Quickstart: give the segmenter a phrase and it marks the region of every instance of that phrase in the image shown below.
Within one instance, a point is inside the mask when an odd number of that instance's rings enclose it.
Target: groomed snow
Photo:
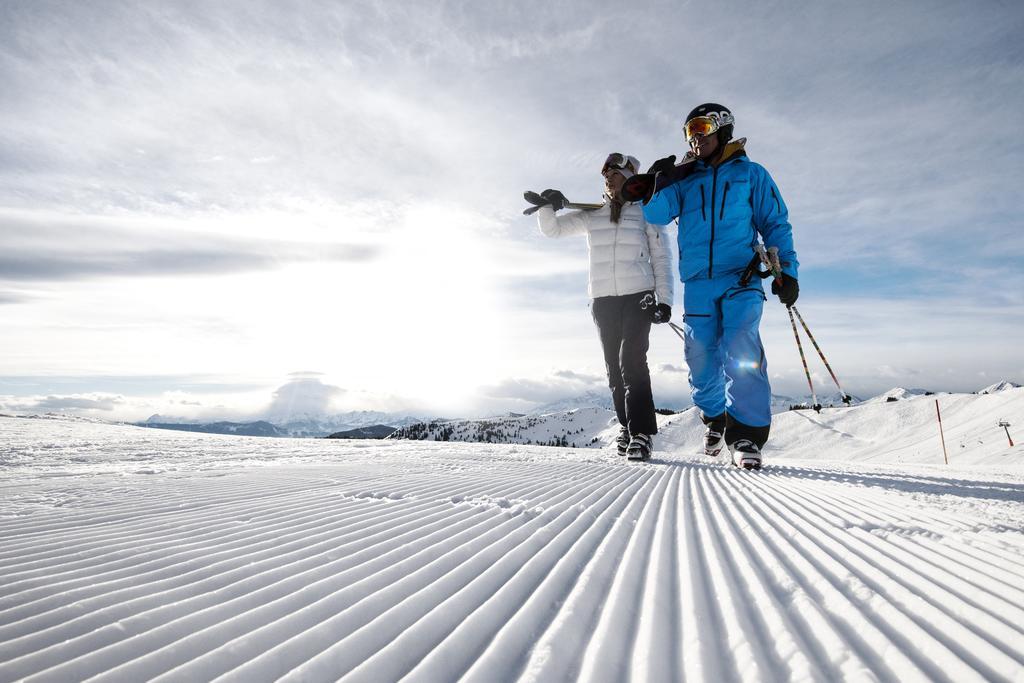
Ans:
[[[1024,468],[1009,461],[1020,448],[943,466],[929,443],[915,464],[785,459],[777,455],[761,473],[745,472],[697,457],[691,415],[667,417],[657,460],[628,464],[609,450],[445,442],[285,440],[195,434],[70,421],[0,418],[0,680],[333,681],[682,681],[859,680],[1024,681]],[[846,452],[871,457],[870,437],[891,445],[892,433],[839,437],[856,429],[854,412],[780,415],[779,443],[859,441]],[[912,443],[894,449],[911,459]]]

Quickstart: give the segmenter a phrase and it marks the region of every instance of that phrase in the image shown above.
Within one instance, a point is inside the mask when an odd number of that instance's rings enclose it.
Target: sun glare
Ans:
[[[379,266],[381,271],[375,279],[389,315],[383,317],[381,333],[374,354],[381,374],[391,373],[386,382],[431,402],[452,406],[500,369],[504,349],[500,331],[500,303],[494,292],[492,263],[495,257],[472,223],[473,217],[440,207],[426,207],[409,213],[400,227],[391,236],[389,248]]]

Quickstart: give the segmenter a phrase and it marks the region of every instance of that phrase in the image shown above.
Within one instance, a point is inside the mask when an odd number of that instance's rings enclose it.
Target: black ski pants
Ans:
[[[652,435],[658,433],[647,358],[651,325],[651,308],[641,309],[641,301],[650,291],[620,296],[599,297],[592,300],[592,314],[599,332],[613,402],[620,424],[626,427],[631,435],[639,434]]]

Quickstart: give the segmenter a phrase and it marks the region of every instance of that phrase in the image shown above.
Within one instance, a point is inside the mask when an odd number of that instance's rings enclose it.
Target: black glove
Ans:
[[[781,285],[779,284],[780,280],[778,279],[773,280],[771,287],[772,293],[778,295],[781,302],[788,307],[793,305],[797,301],[799,294],[799,288],[797,279],[785,274],[780,275]]]
[[[531,191],[524,191],[524,199],[531,204],[536,206],[540,206],[547,205],[547,203],[539,193]]]
[[[667,323],[671,319],[672,311],[671,306],[664,303],[660,303],[653,309],[652,322],[656,324]]]
[[[670,155],[669,157],[663,158],[656,161],[651,165],[647,171],[647,174],[653,175],[659,173],[664,173],[672,171],[675,167],[676,155]]]
[[[545,199],[548,204],[550,204],[554,211],[558,211],[564,208],[567,200],[561,191],[551,189],[547,189],[541,192],[541,197]]]
[[[627,202],[646,201],[650,199],[653,195],[655,187],[655,176],[652,174],[639,174],[630,177],[624,183],[620,192],[623,201]]]

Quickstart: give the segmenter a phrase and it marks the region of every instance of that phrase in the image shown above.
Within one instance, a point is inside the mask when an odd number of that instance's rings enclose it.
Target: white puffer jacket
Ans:
[[[673,305],[672,255],[665,227],[647,223],[638,204],[623,205],[619,224],[611,222],[611,205],[607,203],[601,209],[576,211],[557,216],[550,206],[542,206],[537,213],[539,227],[544,236],[553,237],[586,234],[589,251],[589,294],[591,298],[625,295],[650,290],[655,292],[658,302]]]

